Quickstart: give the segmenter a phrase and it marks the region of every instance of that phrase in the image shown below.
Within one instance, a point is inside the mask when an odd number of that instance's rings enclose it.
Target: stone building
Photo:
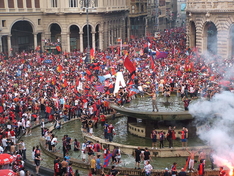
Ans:
[[[187,19],[187,45],[191,48],[197,46],[199,52],[203,54],[207,52],[217,54],[225,58],[229,58],[234,55],[234,1],[232,0],[187,0],[187,7],[186,11]]]
[[[45,43],[60,44],[63,51],[71,51],[77,49],[83,51],[87,48],[88,44],[87,40],[89,35],[90,48],[99,49],[103,49],[115,43],[118,37],[124,39],[129,38],[128,13],[128,8],[126,5],[126,0],[88,0],[89,8],[86,8],[86,0],[0,0],[0,38],[1,36],[0,45],[0,52],[10,53],[12,49],[15,52],[19,52],[24,50],[29,51],[40,45],[43,50]],[[89,27],[87,27],[87,18],[88,20]],[[87,16],[86,10],[88,10],[88,14]]]
[[[146,25],[147,9],[147,0],[137,0],[135,1],[127,0],[127,5],[129,8],[129,17],[130,33],[132,38],[137,37],[145,36],[146,29]]]

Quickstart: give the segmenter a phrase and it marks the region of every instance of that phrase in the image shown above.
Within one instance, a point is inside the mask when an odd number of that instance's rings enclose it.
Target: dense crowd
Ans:
[[[105,122],[104,114],[114,113],[109,105],[111,101],[121,105],[128,102],[138,93],[142,96],[146,92],[151,93],[154,89],[157,94],[170,91],[176,91],[178,95],[184,98],[190,97],[195,98],[199,97],[210,99],[214,94],[224,90],[222,89],[233,91],[233,84],[232,69],[234,58],[230,58],[225,60],[220,56],[211,54],[207,55],[200,55],[196,48],[185,48],[186,36],[184,28],[177,28],[169,30],[165,30],[156,38],[150,36],[138,39],[132,39],[126,43],[127,47],[122,51],[118,48],[109,48],[108,50],[96,52],[92,57],[92,63],[86,63],[86,54],[78,51],[56,54],[37,51],[29,53],[24,52],[20,53],[15,53],[9,57],[1,53],[0,62],[0,74],[1,78],[0,87],[0,120],[1,128],[0,133],[2,150],[12,154],[19,150],[15,139],[23,132],[27,135],[31,135],[31,126],[34,124],[39,124],[40,119],[47,119],[55,122],[57,129],[61,125],[60,120],[62,117],[65,121],[75,117],[81,117],[85,124],[85,128],[91,128],[99,122]],[[116,72],[122,72],[127,86],[119,88],[118,93],[114,93],[116,77]],[[125,63],[126,57],[130,60],[131,70],[129,70],[129,62]],[[56,136],[52,136],[51,140]]]

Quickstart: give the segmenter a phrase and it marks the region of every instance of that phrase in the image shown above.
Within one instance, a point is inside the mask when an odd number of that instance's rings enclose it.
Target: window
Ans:
[[[5,6],[4,1],[0,1],[0,8],[5,8]]]
[[[8,7],[10,8],[14,8],[14,1],[12,0],[8,0]]]
[[[26,7],[28,8],[32,8],[32,5],[31,0],[26,0]]]
[[[69,7],[78,7],[78,5],[77,0],[69,0]]]
[[[2,27],[6,27],[6,20],[2,20]]]
[[[51,7],[57,7],[57,0],[51,0]]]
[[[23,8],[23,0],[19,0],[17,1],[18,3],[18,8]]]
[[[41,25],[41,19],[38,19],[38,25]]]
[[[40,8],[40,4],[39,0],[35,0],[35,8]]]

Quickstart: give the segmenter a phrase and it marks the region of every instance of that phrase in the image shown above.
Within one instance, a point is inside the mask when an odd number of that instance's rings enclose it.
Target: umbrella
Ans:
[[[48,59],[43,61],[45,62],[43,63],[51,64],[52,62],[52,60]]]
[[[11,170],[7,169],[2,169],[4,170],[0,170],[0,175],[3,176],[14,176],[17,174]]]
[[[9,154],[3,153],[4,154],[0,154],[0,165],[4,165],[12,163],[14,161],[14,157],[13,156]]]

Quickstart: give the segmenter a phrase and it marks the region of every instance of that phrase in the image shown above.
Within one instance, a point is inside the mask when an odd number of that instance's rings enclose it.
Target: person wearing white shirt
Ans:
[[[26,126],[25,124],[26,128],[26,132],[25,137],[27,134],[31,135],[31,122],[29,118],[28,118],[26,122]]]
[[[54,136],[52,139],[51,144],[52,148],[52,152],[55,152],[55,147],[57,144],[57,136]]]

